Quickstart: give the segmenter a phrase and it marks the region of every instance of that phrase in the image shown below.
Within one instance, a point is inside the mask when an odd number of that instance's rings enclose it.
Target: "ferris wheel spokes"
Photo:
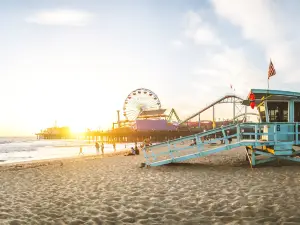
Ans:
[[[161,108],[161,104],[159,99],[157,95],[155,93],[148,89],[142,88],[140,88],[133,91],[129,94],[125,100],[123,107],[123,115],[125,116],[127,120],[134,120],[139,116],[142,111],[152,110],[159,109]]]

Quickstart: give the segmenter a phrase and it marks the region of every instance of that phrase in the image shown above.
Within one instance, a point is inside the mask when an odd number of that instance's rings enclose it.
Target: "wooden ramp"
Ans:
[[[285,159],[295,161],[300,161],[298,157],[295,157],[300,153],[293,151],[293,145],[298,145],[299,143],[298,123],[279,123],[275,124],[261,123],[241,123],[243,124],[232,125],[203,132],[198,134],[177,139],[151,146],[143,149],[146,165],[151,166],[158,166],[166,164],[179,162],[191,159],[205,156],[239,147],[244,146],[250,162],[253,166],[264,162],[271,161],[277,158]],[[264,155],[269,157],[269,160],[260,161],[256,159],[256,155]],[[279,124],[280,129],[277,128]]]

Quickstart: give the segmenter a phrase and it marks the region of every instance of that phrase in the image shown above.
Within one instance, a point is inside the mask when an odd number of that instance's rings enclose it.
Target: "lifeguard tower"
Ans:
[[[158,144],[144,149],[145,165],[150,166],[156,166],[188,160],[194,158],[210,155],[211,154],[244,146],[246,150],[246,158],[252,167],[253,166],[278,159],[290,160],[300,162],[300,151],[295,151],[295,146],[299,145],[299,141],[300,103],[300,93],[287,91],[259,89],[252,89],[246,100],[242,101],[244,105],[251,106],[252,108],[256,107],[260,116],[260,123],[242,123],[230,125],[193,135]],[[211,136],[218,137],[213,139],[206,138]]]

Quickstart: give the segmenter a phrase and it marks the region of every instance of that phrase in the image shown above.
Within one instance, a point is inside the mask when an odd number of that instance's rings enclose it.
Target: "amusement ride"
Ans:
[[[132,121],[137,119],[142,112],[147,111],[152,111],[161,109],[161,103],[157,95],[152,91],[148,89],[144,88],[139,88],[129,93],[124,102],[123,107],[123,114],[126,119],[127,120]]]

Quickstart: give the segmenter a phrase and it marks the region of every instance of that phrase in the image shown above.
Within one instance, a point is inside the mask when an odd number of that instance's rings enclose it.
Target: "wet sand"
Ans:
[[[143,156],[86,157],[58,160],[54,160],[5,166],[0,167],[0,181],[1,185],[0,194],[0,224],[171,224],[300,224],[300,165],[295,163],[286,163],[281,160],[279,165],[275,163],[252,169],[245,160],[245,155],[243,149],[237,149],[182,163],[152,168],[139,168],[140,163],[144,161]]]

